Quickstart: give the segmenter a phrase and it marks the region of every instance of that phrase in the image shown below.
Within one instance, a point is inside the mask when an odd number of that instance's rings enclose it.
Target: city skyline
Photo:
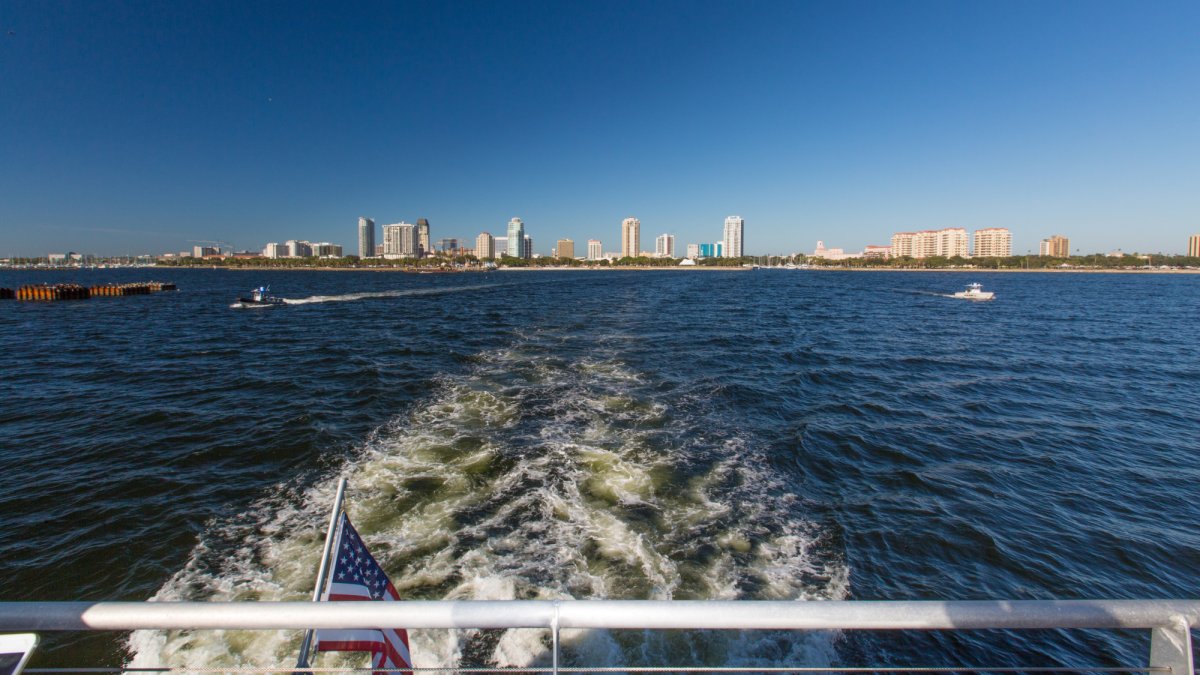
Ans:
[[[543,254],[556,238],[612,240],[608,224],[635,212],[648,232],[671,232],[681,244],[713,241],[712,220],[737,212],[754,224],[745,254],[803,251],[818,239],[859,250],[901,230],[1010,228],[1014,253],[1035,250],[1047,233],[1064,233],[1083,251],[1135,250],[1177,253],[1200,225],[1193,193],[1200,171],[1200,133],[1190,113],[1200,107],[1200,56],[1189,28],[1200,22],[1200,4],[1170,1],[1147,6],[1103,1],[1017,4],[1000,2],[853,5],[765,2],[747,6],[723,2],[548,6],[521,2],[472,6],[399,4],[309,5],[304,12],[251,4],[60,7],[18,2],[2,16],[0,85],[9,104],[1,108],[0,255],[41,255],[64,248],[118,254],[185,250],[193,240],[225,240],[244,250],[297,237],[359,249],[343,226],[361,214],[430,214],[438,231],[468,239],[509,213],[520,213],[539,233]],[[419,37],[382,50],[402,26],[424,26]],[[713,35],[738,35],[742,49],[719,49]],[[513,43],[516,33],[539,37]]]

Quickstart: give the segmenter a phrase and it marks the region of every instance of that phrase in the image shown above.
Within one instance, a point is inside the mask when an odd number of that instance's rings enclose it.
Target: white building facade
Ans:
[[[601,241],[596,239],[589,239],[587,243],[587,260],[600,260],[603,256]]]
[[[739,258],[743,256],[744,223],[744,219],[739,216],[730,216],[725,219],[724,229],[723,250],[723,257]]]
[[[663,234],[656,237],[655,254],[656,257],[674,258],[675,248],[675,236],[671,234]]]
[[[383,257],[392,259],[416,257],[417,251],[416,226],[403,222],[383,226]]]

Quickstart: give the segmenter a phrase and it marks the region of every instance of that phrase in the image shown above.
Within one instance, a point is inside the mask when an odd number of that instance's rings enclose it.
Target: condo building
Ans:
[[[475,244],[475,257],[484,260],[495,259],[496,243],[495,239],[490,233],[484,232],[477,236]]]
[[[1054,235],[1049,238],[1042,240],[1039,245],[1039,256],[1046,257],[1059,257],[1064,258],[1069,257],[1070,253],[1069,239],[1060,235]]]
[[[743,256],[744,219],[739,216],[729,216],[725,219],[724,230],[724,257],[738,258]]]
[[[892,238],[891,255],[897,257],[923,258],[936,256],[949,257],[959,256],[964,258],[968,256],[967,234],[965,228],[948,228],[940,230],[927,230],[916,232],[903,232],[894,234]]]
[[[598,260],[603,257],[601,241],[596,239],[589,239],[587,243],[587,260]]]
[[[375,223],[373,219],[365,217],[358,218],[358,248],[359,256],[363,258],[372,257],[375,251]]]
[[[974,231],[974,242],[973,257],[1008,257],[1012,255],[1011,232],[1006,228],[985,228]]]
[[[698,244],[688,244],[686,250],[686,259],[694,260],[700,256]]]
[[[723,243],[719,242],[715,243],[699,244],[699,257],[705,258],[714,257],[722,257],[723,249]]]
[[[557,241],[555,251],[555,257],[560,258],[574,258],[574,242],[570,239],[561,239]]]
[[[287,248],[284,244],[278,243],[267,243],[262,252],[264,258],[276,259],[280,258],[287,257]]]
[[[862,257],[866,258],[887,259],[891,257],[891,246],[870,245],[866,245],[862,253]]]
[[[633,257],[637,256],[640,249],[640,222],[637,218],[629,217],[622,220],[621,233],[621,257]]]
[[[388,259],[416,257],[417,251],[416,226],[403,222],[383,226],[383,256]]]
[[[327,242],[311,243],[310,245],[311,255],[316,257],[339,258],[343,256],[343,246]]]
[[[1187,255],[1190,257],[1200,257],[1200,234],[1189,236],[1188,245],[1188,251]]]
[[[675,244],[675,237],[671,234],[663,234],[656,237],[655,252],[655,256],[658,257],[674,258]]]
[[[509,222],[507,226],[506,249],[504,253],[510,257],[519,258],[524,258],[523,243],[525,235],[524,224],[520,218],[514,217]]]
[[[530,235],[524,235],[524,240],[523,255],[524,259],[528,260],[533,258],[533,241]]]

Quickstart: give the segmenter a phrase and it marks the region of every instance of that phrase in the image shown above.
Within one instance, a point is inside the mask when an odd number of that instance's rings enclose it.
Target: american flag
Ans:
[[[321,597],[322,600],[340,601],[349,600],[368,600],[399,601],[399,595],[385,573],[369,552],[344,512],[340,521],[333,565]],[[372,669],[399,669],[412,668],[407,631],[403,629],[384,628],[380,629],[334,630],[320,630],[317,634],[317,651],[368,651],[372,653]]]

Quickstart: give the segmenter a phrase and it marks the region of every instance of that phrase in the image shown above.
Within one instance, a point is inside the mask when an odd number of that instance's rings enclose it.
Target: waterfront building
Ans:
[[[555,252],[555,257],[560,258],[574,258],[574,244],[572,239],[561,239],[557,241]]]
[[[509,257],[520,258],[524,258],[523,243],[525,236],[525,232],[524,225],[520,218],[514,217],[509,222],[507,226],[507,249],[505,252]]]
[[[361,216],[358,220],[358,249],[360,257],[370,257],[374,255],[375,247],[375,223],[373,219]]]
[[[724,244],[724,257],[738,258],[743,256],[744,219],[739,216],[729,216],[725,219],[723,244]]]
[[[263,258],[276,259],[288,256],[287,255],[287,249],[285,245],[280,243],[267,243],[264,247],[262,252]]]
[[[925,258],[934,256],[951,257],[959,256],[964,258],[968,256],[968,237],[965,228],[947,228],[940,230],[925,230],[917,232],[907,232],[895,233],[892,238],[891,255],[897,257]]]
[[[429,221],[425,218],[418,218],[416,225],[417,253],[417,257],[425,257],[431,253],[430,242],[431,244]]]
[[[892,250],[890,246],[868,245],[863,249],[862,257],[866,258],[881,259],[887,259],[891,257],[891,252]]]
[[[637,218],[629,217],[622,220],[621,233],[621,257],[636,257],[640,247],[640,222]]]
[[[495,258],[498,259],[507,255],[507,245],[508,237],[494,237],[494,244]]]
[[[529,260],[534,257],[533,250],[533,241],[530,235],[524,235],[523,259]]]
[[[818,241],[813,253],[811,257],[837,261],[846,259],[863,257],[861,254],[846,253],[843,248],[825,248],[823,241]]]
[[[1190,257],[1200,257],[1200,234],[1189,236],[1188,245],[1188,251],[1187,255]]]
[[[694,260],[700,256],[699,251],[699,244],[688,244],[686,250],[686,259],[690,260]]]
[[[1059,235],[1054,235],[1049,238],[1042,240],[1039,245],[1039,256],[1046,257],[1058,257],[1065,258],[1070,256],[1069,238]]]
[[[193,249],[192,256],[198,258],[202,258],[206,256],[219,254],[219,249],[215,247],[199,246],[194,246]]]
[[[714,257],[722,257],[723,251],[723,242],[700,244],[699,247],[699,257],[705,258]]]
[[[655,253],[655,257],[659,257],[674,258],[675,246],[675,237],[671,234],[663,234],[656,237]]]
[[[452,255],[458,252],[460,247],[457,238],[441,238],[437,244],[437,250],[443,252],[448,253]],[[421,252],[418,233],[418,255]]]
[[[383,257],[392,259],[417,257],[417,242],[415,225],[403,222],[383,226]]]
[[[476,258],[483,260],[495,259],[496,244],[495,239],[490,233],[484,232],[477,236],[475,246],[475,254]]]
[[[297,240],[289,240],[285,242],[287,249],[287,257],[294,258],[311,257],[313,254],[311,243],[307,241]]]
[[[596,239],[589,239],[587,243],[587,260],[598,260],[603,257],[601,241]]]
[[[973,257],[1008,257],[1012,255],[1011,234],[1007,228],[985,228],[974,231],[974,240]]]
[[[343,246],[327,242],[321,242],[319,243],[314,243],[310,245],[310,255],[317,257],[323,257],[338,258],[343,257]]]

